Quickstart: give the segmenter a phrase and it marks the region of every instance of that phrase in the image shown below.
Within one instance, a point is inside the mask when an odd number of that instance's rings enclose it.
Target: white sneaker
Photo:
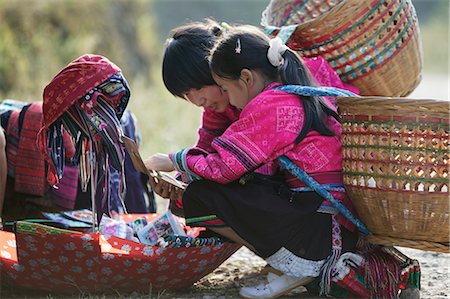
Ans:
[[[272,299],[277,298],[283,295],[288,293],[294,289],[298,287],[306,284],[310,282],[315,278],[309,277],[299,278],[287,275],[284,274],[280,276],[274,274],[272,275],[268,275],[267,280],[268,278],[269,283],[265,284],[261,284],[257,286],[253,287],[242,287],[239,293],[242,298],[253,299]]]
[[[275,279],[281,276],[269,271],[267,274],[266,278],[268,282],[269,283],[273,281]]]
[[[267,276],[266,277],[266,278],[269,283],[274,279],[278,277],[283,275],[284,274],[280,271],[275,269],[268,265],[266,265],[261,271],[260,273]]]

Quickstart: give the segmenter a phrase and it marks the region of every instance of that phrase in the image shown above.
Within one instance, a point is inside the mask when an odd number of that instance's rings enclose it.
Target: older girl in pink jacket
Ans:
[[[341,134],[341,127],[336,109],[327,99],[316,95],[300,96],[289,93],[279,88],[285,85],[313,86],[314,82],[308,69],[296,54],[280,43],[272,42],[259,30],[249,25],[231,29],[213,50],[210,63],[214,80],[228,96],[231,105],[241,110],[238,120],[232,123],[221,136],[214,138],[209,151],[199,147],[188,148],[166,156],[153,156],[147,162],[148,169],[168,171],[174,168],[183,174],[184,179],[192,182],[187,188],[183,196],[184,212],[187,224],[193,226],[203,226],[246,246],[265,259],[270,266],[284,273],[267,284],[254,288],[242,288],[240,295],[245,298],[275,298],[321,275],[323,293],[329,292],[330,272],[341,253],[353,250],[358,238],[354,225],[339,214],[330,203],[280,166],[277,158],[285,156],[331,192],[337,200],[352,211],[352,206],[343,188]]]

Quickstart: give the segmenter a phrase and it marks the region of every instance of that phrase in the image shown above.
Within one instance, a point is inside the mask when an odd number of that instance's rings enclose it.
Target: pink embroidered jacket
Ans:
[[[283,154],[289,157],[293,162],[312,176],[318,178],[319,183],[337,183],[342,182],[341,173],[342,169],[341,126],[333,117],[328,118],[330,128],[337,135],[333,136],[324,136],[315,131],[310,131],[300,143],[294,145],[294,141],[300,132],[304,122],[304,110],[299,96],[271,89],[281,84],[273,83],[244,107],[238,120],[231,124],[221,136],[214,139],[211,145],[214,151],[210,153],[198,147],[184,150],[169,155],[177,170],[187,175],[187,178],[201,178],[222,183],[228,183],[237,179],[247,172],[255,170],[267,174],[273,174],[278,166],[276,158]],[[292,187],[304,186],[287,172],[288,184]],[[323,181],[321,174],[334,174],[336,181]],[[329,106],[334,108],[329,102]]]
[[[230,105],[225,112],[220,113],[207,109],[204,110],[202,118],[202,126],[198,132],[198,140],[196,146],[210,152],[214,149],[211,146],[213,139],[222,135],[226,128],[239,118],[239,110]],[[314,58],[303,58],[304,62],[310,71],[319,86],[326,86],[335,87],[349,90],[359,95],[358,89],[354,86],[343,83],[335,72],[322,57],[316,57]]]

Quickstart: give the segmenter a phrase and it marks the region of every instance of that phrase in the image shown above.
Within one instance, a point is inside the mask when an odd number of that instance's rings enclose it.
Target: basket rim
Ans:
[[[428,98],[424,99],[419,98],[399,97],[375,96],[366,95],[368,96],[339,96],[335,97],[342,103],[347,104],[352,104],[356,102],[363,104],[368,103],[372,103],[378,101],[383,101],[389,103],[400,105],[420,104],[427,105],[446,104],[447,107],[450,107],[450,100],[445,100]]]
[[[328,16],[333,10],[342,6],[348,2],[353,0],[343,0],[343,1],[337,4],[327,11],[321,14],[315,18],[313,18],[309,20],[298,24],[294,24],[281,26],[277,26],[268,24],[263,24],[261,21],[261,26],[265,27],[274,28],[279,28],[287,26],[293,26],[295,25],[297,27],[296,30],[301,26],[309,26],[311,23],[319,21],[324,18]],[[360,3],[358,2],[362,0],[356,0],[357,2],[355,3]],[[270,2],[269,5],[271,4]]]
[[[337,97],[337,100],[340,114],[348,114],[357,115],[361,114],[380,115],[391,115],[395,113],[397,115],[403,115],[413,117],[438,117],[444,119],[450,119],[450,101],[446,100],[430,99],[419,99],[400,97],[365,96],[361,96],[359,97]]]
[[[371,235],[367,237],[368,241],[372,243],[377,244],[388,246],[398,246],[418,249],[420,250],[440,252],[450,254],[450,243],[443,243],[424,240],[413,240],[388,236],[384,235],[378,235],[374,234],[376,235]]]

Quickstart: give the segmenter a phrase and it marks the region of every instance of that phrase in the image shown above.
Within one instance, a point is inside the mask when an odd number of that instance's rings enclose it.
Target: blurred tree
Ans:
[[[159,51],[155,46],[158,42],[156,37],[150,0],[117,1],[99,0],[67,0],[63,1],[55,0],[43,0],[39,1],[25,0],[2,0],[0,4],[0,19],[2,23],[0,27],[0,97],[41,97],[43,88],[60,69],[74,59],[86,53],[92,53],[104,55],[121,67],[125,75],[129,80],[139,76],[150,80],[154,60],[159,60]]]
[[[416,0],[414,1],[418,16],[424,56],[424,70],[428,72],[439,73],[448,75],[449,71],[449,55],[450,45],[449,41],[450,25],[449,21],[450,3],[448,0]]]

